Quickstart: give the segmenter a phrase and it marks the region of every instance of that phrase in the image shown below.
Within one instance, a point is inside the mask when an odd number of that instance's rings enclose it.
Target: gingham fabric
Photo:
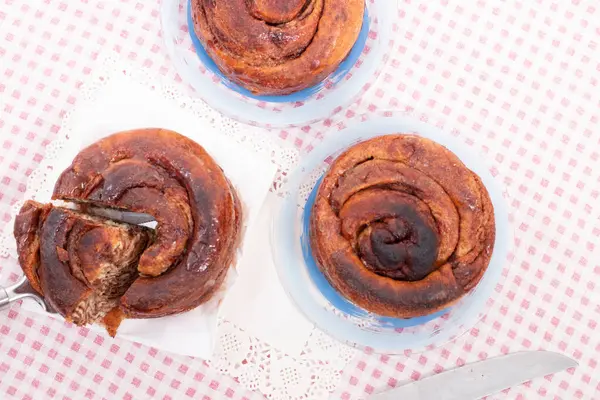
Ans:
[[[545,349],[564,353],[579,361],[578,368],[510,389],[492,398],[600,399],[600,327],[600,167],[600,6],[595,0],[527,0],[430,1],[400,0],[397,21],[399,39],[380,78],[360,101],[334,117],[311,126],[264,133],[279,137],[281,142],[308,151],[360,114],[408,108],[429,121],[442,121],[443,127],[480,152],[510,195],[509,203],[515,238],[510,257],[510,268],[493,308],[481,323],[451,344],[420,354],[381,356],[367,350],[348,366],[333,399],[354,399],[463,364],[518,350]],[[44,158],[45,148],[56,136],[62,115],[79,101],[78,89],[105,53],[115,52],[134,65],[144,67],[175,82],[180,82],[162,47],[158,2],[125,0],[104,1],[0,0],[0,219],[8,222],[11,205],[23,196],[27,176]],[[111,340],[51,319],[41,319],[15,306],[0,314],[0,398],[33,399],[261,399],[228,376],[218,375],[201,360],[176,356],[122,340]],[[14,281],[19,270],[15,259],[0,259],[1,282]]]

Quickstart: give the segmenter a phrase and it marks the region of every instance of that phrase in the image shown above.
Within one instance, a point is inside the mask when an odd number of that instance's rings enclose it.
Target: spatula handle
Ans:
[[[0,310],[8,309],[13,302],[26,298],[30,298],[37,302],[43,309],[45,311],[47,311],[47,307],[45,303],[41,297],[34,293],[23,291],[23,289],[28,283],[26,276],[22,276],[19,280],[12,285],[5,287],[0,286]]]

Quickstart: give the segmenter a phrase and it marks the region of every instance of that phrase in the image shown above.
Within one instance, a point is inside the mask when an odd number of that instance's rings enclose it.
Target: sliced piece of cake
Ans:
[[[42,294],[51,306],[68,320],[80,326],[95,323],[103,323],[113,337],[121,320],[117,309],[120,298],[138,276],[137,265],[141,254],[152,240],[152,231],[144,227],[116,222],[102,218],[88,215],[69,209],[27,202],[22,209],[15,222],[15,235],[17,242],[20,263],[32,286]],[[105,320],[106,314],[114,310]]]

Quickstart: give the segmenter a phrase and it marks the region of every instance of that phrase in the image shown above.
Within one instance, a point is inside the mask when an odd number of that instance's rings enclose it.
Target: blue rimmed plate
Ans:
[[[271,239],[274,260],[280,280],[286,292],[301,312],[319,328],[339,340],[358,347],[369,347],[380,353],[398,354],[407,351],[420,351],[435,347],[459,336],[474,326],[493,305],[494,293],[504,268],[508,265],[507,256],[511,235],[509,227],[508,214],[504,199],[506,195],[473,149],[442,130],[404,114],[387,113],[383,116],[362,116],[356,124],[338,133],[333,133],[304,159],[290,178],[286,188],[289,194],[282,202],[281,207],[274,217]],[[401,319],[378,316],[353,304],[338,293],[327,281],[316,265],[311,253],[308,237],[308,219],[320,178],[327,169],[330,161],[353,144],[378,136],[398,133],[411,133],[426,137],[448,148],[481,178],[489,193],[495,210],[496,234],[493,254],[486,272],[477,286],[450,308],[421,318]]]

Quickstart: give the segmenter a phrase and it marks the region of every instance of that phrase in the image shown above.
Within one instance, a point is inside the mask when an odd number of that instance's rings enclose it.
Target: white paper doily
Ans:
[[[339,342],[318,330],[314,329],[300,357],[291,357],[267,344],[248,335],[241,329],[232,323],[222,320],[219,324],[219,338],[211,366],[220,372],[228,374],[236,378],[250,390],[258,390],[270,399],[280,400],[318,400],[328,398],[330,392],[335,390],[339,382],[343,368],[352,360],[356,353],[354,349]]]
[[[244,332],[243,328],[220,318],[217,342],[211,365],[219,371],[236,378],[250,390],[261,391],[268,399],[283,400],[313,400],[326,399],[337,387],[342,369],[356,355],[355,350],[314,329],[301,354],[295,357],[289,356],[282,351]],[[220,114],[206,105],[203,101],[182,95],[175,87],[149,74],[146,69],[134,68],[113,57],[107,57],[82,87],[82,97],[78,105],[94,103],[97,92],[116,75],[124,76],[129,80],[152,90],[189,112],[215,130],[271,160],[279,168],[271,191],[280,195],[285,178],[297,163],[299,155],[295,149],[281,147],[270,140],[266,131],[239,123]],[[52,169],[65,148],[69,146],[72,112],[68,112],[63,119],[58,138],[48,145],[45,157],[38,168],[28,178],[27,189],[22,200],[13,205],[13,218],[26,199],[50,199],[52,185],[46,184],[47,179],[52,179],[56,172]],[[14,256],[16,251],[12,230],[12,219],[0,231],[0,257]]]

